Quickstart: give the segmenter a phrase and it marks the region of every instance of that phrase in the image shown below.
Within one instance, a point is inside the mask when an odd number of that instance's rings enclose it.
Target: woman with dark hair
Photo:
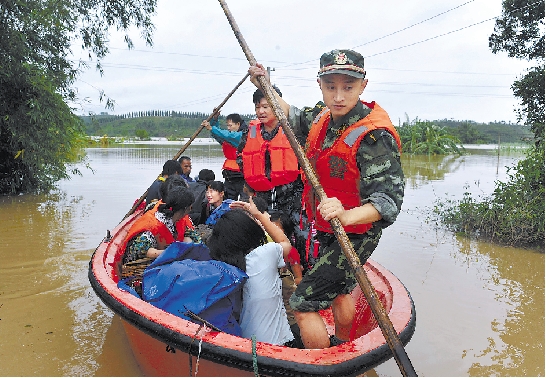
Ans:
[[[230,210],[229,205],[233,200],[229,199],[225,199],[225,186],[223,182],[219,181],[211,181],[207,183],[206,192],[207,205],[203,207],[198,224],[205,224],[212,227],[220,217],[226,212]]]
[[[277,269],[284,266],[283,256],[289,253],[292,246],[285,234],[274,224],[270,221],[267,213],[261,213],[250,197],[249,202],[237,201],[231,203],[232,210],[223,214],[214,227],[210,238],[207,243],[212,258],[226,262],[242,269],[249,277],[243,288],[243,302],[240,323],[243,337],[249,338],[255,335],[257,340],[278,345],[290,344],[294,338],[289,325],[282,297],[281,282]],[[266,242],[266,232],[270,235],[274,242],[270,243]]]
[[[151,209],[147,211],[139,218],[135,222],[131,227],[125,239],[123,248],[125,252],[123,259],[123,264],[146,257],[156,257],[170,244],[179,238],[176,223],[188,214],[195,197],[187,187],[173,185],[168,191],[166,198],[159,202]]]

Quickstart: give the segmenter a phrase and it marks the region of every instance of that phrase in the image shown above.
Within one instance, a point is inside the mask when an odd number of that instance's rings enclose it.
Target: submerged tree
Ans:
[[[88,66],[83,61],[75,62],[70,58],[75,41],[81,41],[81,47],[91,59],[96,59],[96,68],[102,71],[101,61],[108,53],[109,29],[114,28],[127,32],[132,25],[139,28],[147,44],[152,45],[153,25],[150,18],[155,12],[156,0],[136,0],[128,2],[123,0],[25,0],[1,0],[0,8],[0,194],[10,194],[49,190],[58,180],[69,176],[67,170],[71,164],[81,158],[79,151],[84,135],[82,123],[68,104],[77,100],[76,90],[73,85],[80,71]],[[106,106],[112,106],[111,101],[101,92],[100,97],[106,101]],[[126,33],[125,40],[129,48],[132,42]]]

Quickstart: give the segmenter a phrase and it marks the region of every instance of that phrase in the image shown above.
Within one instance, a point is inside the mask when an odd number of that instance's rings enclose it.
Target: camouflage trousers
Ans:
[[[317,237],[320,244],[318,260],[311,270],[306,273],[288,302],[293,310],[300,312],[316,312],[330,307],[333,300],[340,294],[348,294],[356,287],[357,283],[351,268],[334,234],[319,232]],[[381,235],[381,230],[374,227],[365,234],[347,234],[361,263],[365,263],[377,246]]]

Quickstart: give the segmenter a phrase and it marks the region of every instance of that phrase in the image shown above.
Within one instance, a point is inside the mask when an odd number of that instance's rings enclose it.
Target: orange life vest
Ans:
[[[223,170],[227,170],[231,171],[240,172],[240,169],[236,161],[237,155],[237,148],[232,145],[231,144],[224,141],[222,144],[222,147],[223,153],[225,157],[226,158],[222,167]]]
[[[150,231],[154,236],[158,244],[158,249],[162,249],[175,241],[173,234],[171,232],[166,225],[159,221],[155,216],[157,212],[159,205],[163,203],[162,201],[158,201],[153,208],[141,215],[133,224],[129,230],[127,235],[125,238],[122,250],[124,251],[128,242],[137,235],[145,231]]]
[[[361,206],[360,187],[360,172],[357,165],[356,156],[361,140],[371,131],[377,129],[385,129],[394,137],[400,150],[401,144],[399,136],[385,110],[374,102],[370,103],[363,103],[373,110],[366,117],[351,125],[337,138],[332,146],[322,151],[322,146],[330,119],[330,112],[327,107],[316,117],[307,138],[306,149],[306,154],[314,168],[327,197],[335,197],[339,199],[346,209],[350,209]],[[330,233],[334,233],[330,223],[322,218],[320,212],[316,210],[318,202],[312,192],[312,187],[308,181],[304,180],[304,188],[303,197],[306,203],[306,209],[309,219],[315,219],[315,226],[317,230]],[[372,223],[346,226],[344,228],[347,233],[353,233],[362,234],[366,232],[372,227]]]
[[[245,180],[250,187],[257,191],[267,191],[273,189],[274,187],[290,183],[297,179],[300,172],[297,159],[284,132],[281,127],[275,136],[271,141],[266,141],[262,138],[261,131],[261,122],[258,120],[252,120],[249,125],[246,144],[242,152],[244,175]],[[266,175],[265,159],[266,151],[269,151],[270,157],[271,167],[270,180]]]

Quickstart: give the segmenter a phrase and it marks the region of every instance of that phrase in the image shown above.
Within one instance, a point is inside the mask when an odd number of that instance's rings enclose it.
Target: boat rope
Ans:
[[[256,335],[253,334],[251,338],[252,342],[252,360],[253,364],[254,374],[256,377],[259,377],[257,360],[256,345]]]
[[[199,342],[198,351],[198,353],[196,361],[195,376],[197,376],[198,372],[200,356],[201,352],[203,337],[202,339],[202,335]]]
[[[193,337],[192,336],[192,340],[190,343],[188,348],[189,364],[189,375],[191,378],[193,369],[192,366],[192,357],[191,348],[193,343],[197,337],[197,336],[201,330],[204,326],[204,324],[200,324],[198,328]],[[202,337],[200,342],[199,349],[199,355],[201,350],[200,351],[202,339]],[[196,374],[197,372],[197,367],[196,369]]]

